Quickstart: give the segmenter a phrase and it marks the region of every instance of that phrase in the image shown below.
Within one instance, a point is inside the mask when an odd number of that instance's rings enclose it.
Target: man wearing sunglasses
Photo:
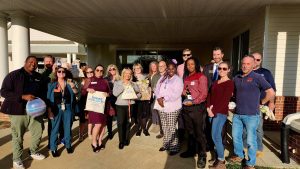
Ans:
[[[185,62],[188,58],[192,57],[192,51],[189,49],[184,49],[182,53],[182,57],[184,62],[182,64],[178,65],[177,69],[177,73],[179,77],[183,78],[184,72],[184,66]]]
[[[256,52],[252,54],[255,60],[254,61],[254,68],[253,70],[254,72],[259,74],[270,84],[274,91],[276,91],[276,88],[273,76],[269,70],[261,67],[262,60],[262,56],[260,53]],[[262,157],[263,155],[263,142],[262,144],[263,138],[263,134],[264,136],[263,129],[263,118],[261,118],[257,129],[257,157]],[[275,107],[275,103],[274,99],[272,99],[264,105],[268,106],[271,111],[274,111]],[[261,93],[261,97],[259,98],[263,99],[265,97],[266,93],[263,91]]]

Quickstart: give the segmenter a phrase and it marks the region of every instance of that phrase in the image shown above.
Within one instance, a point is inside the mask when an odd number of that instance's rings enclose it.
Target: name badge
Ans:
[[[193,82],[192,80],[191,85],[194,86],[195,84],[194,80]]]
[[[93,85],[98,83],[96,82],[91,82],[92,85],[93,83]]]
[[[213,70],[209,70],[209,73],[213,73]]]

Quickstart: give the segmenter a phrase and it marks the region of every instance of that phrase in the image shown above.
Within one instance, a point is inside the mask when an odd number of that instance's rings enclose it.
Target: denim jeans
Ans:
[[[232,133],[233,137],[234,153],[237,157],[244,158],[243,149],[243,137],[242,139],[243,133],[244,126],[247,132],[247,140],[248,156],[249,158],[247,162],[246,160],[246,165],[253,166],[255,165],[256,161],[257,141],[257,130],[260,119],[260,115],[241,115],[235,114],[233,117]]]
[[[225,123],[227,119],[227,116],[223,114],[217,113],[212,119],[212,138],[215,145],[215,149],[217,154],[217,158],[222,161],[224,161],[224,147],[222,139],[222,128],[223,128]]]
[[[264,134],[263,127],[263,118],[264,117],[260,116],[260,119],[257,130],[257,151],[263,151],[263,138]],[[243,134],[243,140],[244,148],[247,148],[247,140],[246,142],[247,135],[246,130],[244,127]]]

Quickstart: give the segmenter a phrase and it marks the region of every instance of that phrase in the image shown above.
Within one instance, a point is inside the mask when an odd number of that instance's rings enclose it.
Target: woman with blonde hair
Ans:
[[[130,68],[124,68],[122,71],[121,75],[121,79],[115,82],[114,84],[113,91],[113,95],[118,98],[117,99],[115,103],[116,104],[117,116],[117,121],[119,140],[119,149],[123,149],[125,147],[123,146],[128,146],[130,142],[129,138],[130,128],[130,123],[131,113],[133,109],[133,104],[136,104],[135,103],[134,99],[127,99],[130,97],[125,97],[125,96],[127,89],[132,88],[138,98],[139,96],[139,90],[138,86],[134,83],[132,81],[132,72]]]
[[[147,128],[147,122],[149,118],[150,110],[150,109],[151,89],[149,85],[150,85],[149,79],[143,73],[143,68],[141,64],[139,63],[137,63],[133,65],[133,70],[134,74],[133,78],[133,82],[135,82],[138,86],[141,93],[141,98],[136,101],[137,110],[136,114],[137,126],[138,130],[136,134],[137,137],[141,136],[141,134],[142,130],[145,136],[150,136],[150,135]]]
[[[117,99],[114,95],[111,95],[108,99],[107,97],[108,103],[107,107],[108,111],[107,122],[108,138],[111,139],[113,138],[112,127],[113,118],[115,115],[116,107],[115,103]],[[114,83],[119,80],[120,80],[120,76],[119,71],[116,65],[112,64],[109,64],[107,68],[106,75],[105,79],[108,81],[110,90],[111,92],[113,89]]]

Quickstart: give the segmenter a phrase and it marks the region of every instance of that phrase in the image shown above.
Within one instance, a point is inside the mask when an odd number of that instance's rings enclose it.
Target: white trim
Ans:
[[[268,48],[269,32],[269,19],[270,9],[270,5],[267,5],[265,9],[265,16],[264,31],[264,35],[263,50],[263,56],[262,67],[266,67],[266,61],[264,61],[264,60],[269,57],[267,55],[268,51],[267,53]]]

